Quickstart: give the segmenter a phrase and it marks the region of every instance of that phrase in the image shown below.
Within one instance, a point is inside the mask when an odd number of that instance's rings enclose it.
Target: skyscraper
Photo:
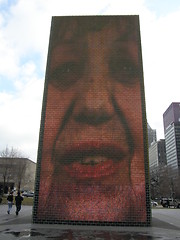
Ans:
[[[164,113],[163,116],[164,127],[165,139],[166,150],[167,164],[170,169],[171,169],[170,173],[171,177],[173,177],[178,174],[180,174],[180,102],[173,102],[167,109]]]
[[[148,136],[148,142],[149,148],[154,141],[155,143],[157,139],[156,136],[156,130],[151,128],[149,124],[147,122]]]
[[[154,141],[149,148],[149,163],[150,171],[154,171],[158,169],[158,167],[161,167],[166,165],[167,164],[166,157],[165,140],[163,139],[158,140],[160,141]]]

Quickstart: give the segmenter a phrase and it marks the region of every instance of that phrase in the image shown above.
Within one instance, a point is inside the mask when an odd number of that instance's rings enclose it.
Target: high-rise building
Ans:
[[[167,164],[166,157],[165,140],[163,139],[158,140],[160,141],[154,141],[149,148],[149,163],[150,171],[153,171],[158,169],[158,167],[161,167],[166,165]]]
[[[156,136],[156,130],[152,129],[148,123],[147,122],[148,136],[148,142],[149,148],[154,141],[155,143],[157,139]]]
[[[164,113],[163,116],[164,127],[165,139],[166,151],[167,161],[167,165],[171,171],[170,172],[171,177],[176,176],[174,175],[180,174],[180,102],[173,102],[167,109]]]
[[[165,140],[166,139],[161,139],[157,142],[158,144],[158,161],[159,165],[163,166],[166,165],[167,165],[166,153]]]

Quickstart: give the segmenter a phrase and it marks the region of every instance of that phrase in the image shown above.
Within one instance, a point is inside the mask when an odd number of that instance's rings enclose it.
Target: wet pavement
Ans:
[[[131,227],[109,226],[91,226],[69,225],[43,224],[32,224],[31,221],[32,211],[32,207],[28,206],[22,206],[22,210],[19,216],[15,216],[15,210],[14,208],[9,216],[7,213],[7,205],[0,205],[0,239],[4,240],[17,239],[26,239],[43,240],[47,239],[58,240],[112,240],[134,240],[138,239],[142,240],[151,239],[165,240],[172,239],[180,239],[180,209],[153,209],[152,214],[152,227]]]

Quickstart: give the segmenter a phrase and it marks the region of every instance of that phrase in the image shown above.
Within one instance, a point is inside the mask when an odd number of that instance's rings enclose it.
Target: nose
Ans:
[[[108,121],[112,118],[113,114],[113,107],[111,101],[111,91],[109,86],[108,88],[107,82],[103,76],[95,71],[93,71],[93,73],[88,75],[90,77],[86,77],[86,81],[84,81],[84,85],[81,92],[78,97],[75,108],[75,116],[75,120],[78,122],[96,126],[97,125],[102,124]]]

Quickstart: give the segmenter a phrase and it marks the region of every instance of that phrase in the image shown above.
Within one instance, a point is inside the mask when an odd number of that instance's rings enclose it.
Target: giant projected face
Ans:
[[[140,54],[139,31],[136,17],[123,17],[55,17],[52,23],[46,82],[47,86],[45,121],[41,150],[41,164],[38,206],[37,215],[39,219],[57,220],[119,222],[146,222],[146,201],[143,133],[142,120],[145,115],[142,111],[143,101],[141,97],[143,93],[142,66]]]

